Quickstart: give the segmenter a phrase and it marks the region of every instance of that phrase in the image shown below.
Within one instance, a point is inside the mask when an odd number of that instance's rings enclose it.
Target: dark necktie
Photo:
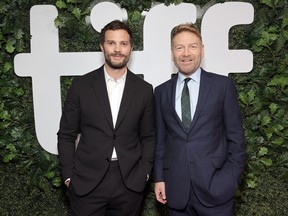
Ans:
[[[188,130],[190,128],[191,120],[191,114],[190,101],[189,90],[187,84],[191,79],[192,78],[187,78],[183,81],[185,81],[184,86],[182,91],[181,102],[182,116],[182,120],[184,127]]]

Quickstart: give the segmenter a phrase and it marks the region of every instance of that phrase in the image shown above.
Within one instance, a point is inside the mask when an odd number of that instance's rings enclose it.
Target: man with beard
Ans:
[[[155,121],[153,87],[130,71],[127,66],[133,46],[133,36],[131,31],[125,23],[115,20],[105,26],[100,32],[100,46],[105,58],[105,62],[103,66],[74,80],[68,92],[64,106],[58,133],[58,147],[62,176],[69,191],[70,206],[72,215],[83,216],[93,215],[102,216],[135,216],[139,214],[145,185],[149,177],[152,167],[156,140]],[[81,134],[76,148],[75,142],[79,134]]]

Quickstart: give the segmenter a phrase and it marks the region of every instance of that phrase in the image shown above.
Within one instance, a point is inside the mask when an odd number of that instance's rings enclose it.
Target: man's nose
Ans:
[[[190,54],[190,51],[188,47],[185,47],[184,50],[184,55],[187,56]]]
[[[116,51],[121,51],[122,49],[121,44],[117,44],[116,42],[114,49]]]

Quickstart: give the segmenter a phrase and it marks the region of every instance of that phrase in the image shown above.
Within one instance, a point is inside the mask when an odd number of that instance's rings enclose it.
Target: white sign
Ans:
[[[104,62],[103,54],[100,52],[71,52],[69,53],[59,52],[59,33],[54,24],[54,20],[58,16],[58,12],[55,6],[49,5],[38,5],[32,7],[30,13],[31,49],[31,53],[21,53],[16,55],[14,61],[15,72],[18,76],[25,77],[32,77],[32,85],[35,120],[36,135],[41,146],[47,151],[53,154],[58,154],[57,149],[57,132],[59,128],[59,123],[61,115],[61,101],[60,76],[73,76],[82,75],[95,69],[101,66]],[[197,13],[197,8],[194,4],[188,3],[180,3],[182,4],[165,6],[163,3],[152,7],[145,17],[143,31],[143,51],[133,51],[129,64],[129,68],[136,74],[143,74],[145,80],[149,82],[155,87],[170,78],[172,73],[177,72],[171,59],[170,42],[170,32],[173,27],[181,23],[190,22],[196,23]],[[236,25],[252,23],[254,18],[254,8],[250,3],[238,2],[226,2],[228,3],[216,4],[210,7],[203,16],[201,27],[203,40],[205,47],[205,56],[202,67],[209,71],[225,75],[234,72],[246,73],[251,71],[253,67],[253,55],[251,51],[247,50],[230,50],[228,46],[229,42],[229,29]],[[98,4],[91,10],[90,21],[93,27],[98,31],[109,22],[115,19],[123,20],[128,18],[125,10],[120,8],[115,4],[110,2],[103,2]]]

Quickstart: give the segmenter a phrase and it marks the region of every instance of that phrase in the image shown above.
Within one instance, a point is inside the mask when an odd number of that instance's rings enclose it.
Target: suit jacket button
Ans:
[[[110,161],[110,159],[108,158],[106,158],[106,162],[109,163]]]

